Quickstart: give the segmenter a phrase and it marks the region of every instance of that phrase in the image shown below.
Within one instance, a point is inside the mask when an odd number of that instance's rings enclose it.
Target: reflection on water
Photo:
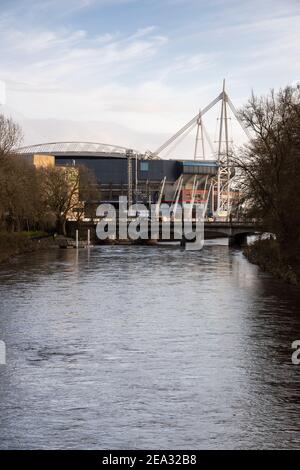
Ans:
[[[299,395],[300,367],[291,364],[291,342],[300,338],[300,291],[271,278],[246,261],[240,251],[228,248],[227,243],[218,241],[217,245],[210,241],[201,252],[188,252],[179,248],[114,246],[79,251],[63,250],[31,254],[18,258],[13,264],[0,267],[0,336],[7,344],[7,366],[0,366],[0,448],[155,448],[298,448],[300,440],[299,426],[300,410]]]

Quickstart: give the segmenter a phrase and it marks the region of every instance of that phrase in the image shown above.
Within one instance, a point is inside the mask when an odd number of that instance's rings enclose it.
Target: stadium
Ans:
[[[193,201],[197,203],[208,201],[208,212],[213,212],[214,191],[213,186],[218,170],[218,163],[214,160],[164,159],[148,154],[142,154],[138,151],[119,146],[90,142],[53,142],[19,148],[17,152],[36,166],[50,164],[66,167],[79,167],[84,166],[93,173],[101,190],[101,202],[116,203],[120,195],[127,195],[129,201],[151,204],[157,201],[171,203],[176,201],[181,203]]]

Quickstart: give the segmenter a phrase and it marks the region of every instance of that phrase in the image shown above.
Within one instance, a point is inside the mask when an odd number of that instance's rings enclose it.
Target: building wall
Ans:
[[[138,184],[137,186],[140,200],[148,200],[156,201],[158,197],[162,179],[166,177],[165,189],[163,197],[163,200],[168,201],[173,199],[178,179],[180,175],[184,174],[184,180],[180,200],[189,200],[195,174],[200,179],[198,190],[204,189],[204,182],[206,177],[210,178],[216,175],[217,171],[217,167],[216,162],[212,161],[176,160],[146,160],[136,159],[132,157],[132,172],[133,190],[135,187],[135,178],[137,173]],[[101,188],[101,200],[110,202],[117,201],[120,195],[127,195],[128,169],[128,162],[125,155],[109,155],[59,154],[55,155],[35,154],[27,156],[30,160],[37,167],[52,165],[56,165],[63,168],[68,168],[76,170],[81,165],[87,167],[95,176]],[[201,199],[200,195],[200,191],[196,199]]]
[[[63,157],[56,157],[56,165],[69,166],[75,165],[76,166],[84,166],[93,171],[97,179],[100,184],[123,184],[127,183],[127,160],[122,158],[81,158],[73,157],[75,158]]]
[[[37,168],[41,167],[54,166],[55,164],[55,158],[53,155],[35,154],[33,156],[33,163]]]
[[[100,184],[127,184],[127,159],[125,158],[108,157],[102,158],[83,158],[73,158],[60,156],[56,158],[56,165],[83,165],[92,170]],[[180,169],[177,161],[173,160],[137,160],[137,168],[138,180],[143,181],[150,180],[148,181],[159,182],[166,176],[168,181],[172,182],[176,181],[180,173]],[[136,168],[136,162],[134,158],[132,164],[133,176],[135,176]]]
[[[37,154],[29,154],[22,157],[39,169],[41,167],[54,166],[55,164],[55,158],[53,155]]]

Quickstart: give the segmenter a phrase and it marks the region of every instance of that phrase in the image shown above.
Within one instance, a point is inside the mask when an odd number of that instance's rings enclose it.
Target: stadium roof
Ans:
[[[54,142],[37,144],[18,148],[15,152],[22,154],[39,154],[68,155],[82,154],[87,156],[91,155],[100,156],[110,155],[108,156],[124,157],[129,149],[121,146],[92,142],[86,142],[72,141],[70,142]],[[141,152],[133,150],[133,153],[138,154]]]

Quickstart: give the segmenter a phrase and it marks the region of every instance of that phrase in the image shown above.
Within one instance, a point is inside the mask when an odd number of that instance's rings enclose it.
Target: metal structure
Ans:
[[[194,160],[199,159],[198,152],[199,147],[201,147],[201,160],[206,160],[204,140],[208,143],[218,167],[218,171],[217,178],[212,178],[208,196],[214,201],[216,193],[217,197],[217,202],[213,212],[217,216],[224,213],[229,219],[231,208],[231,182],[233,174],[230,163],[230,147],[228,125],[229,116],[228,111],[230,110],[244,131],[247,137],[250,139],[250,135],[240,119],[237,111],[227,93],[225,87],[225,80],[223,80],[223,85],[222,92],[212,101],[175,134],[164,143],[153,153],[153,157],[157,157],[172,145],[171,151],[196,127],[196,135],[194,151]],[[219,127],[217,145],[217,150],[214,150],[212,143],[204,126],[203,120],[203,116],[213,108],[213,107],[221,101],[221,108],[219,120]],[[191,202],[195,202],[195,187],[199,185],[194,179],[192,190],[192,195]],[[206,191],[207,182],[206,180],[205,191]],[[205,201],[207,206],[208,200]]]
[[[199,112],[197,123],[197,129],[195,142],[194,155],[194,160],[201,159],[206,161],[205,141],[208,143],[212,154],[214,154],[214,150],[213,145],[204,124],[202,117],[201,110]],[[200,145],[202,152],[199,157],[198,151]]]
[[[172,203],[173,207],[173,211],[174,217],[176,217],[177,207],[178,207],[179,199],[181,193],[183,182],[183,175],[181,175],[178,180],[177,183],[176,189],[174,194]]]
[[[221,211],[225,211],[229,216],[230,212],[230,188],[231,170],[229,166],[229,147],[228,124],[227,99],[227,95],[225,89],[225,79],[223,82],[223,87],[221,105],[220,121],[219,132],[218,149],[217,158],[219,166],[217,181],[217,211],[218,215]],[[226,188],[227,194],[226,203],[225,205],[221,194],[225,191]],[[225,149],[222,148],[222,144],[225,144]],[[223,141],[223,135],[226,138]]]
[[[76,154],[80,153],[84,155],[85,154],[88,156],[90,154],[99,156],[108,154],[111,156],[116,155],[118,158],[121,154],[125,157],[128,150],[127,148],[120,146],[101,143],[91,142],[82,142],[76,141],[66,142],[53,142],[34,145],[23,147],[16,149],[16,152],[23,154],[67,154],[69,155],[73,153]],[[141,155],[137,150],[132,151],[139,156]]]
[[[174,204],[175,212],[180,201],[191,203],[191,211],[195,204],[201,204],[207,209],[209,204],[210,210],[217,218],[220,216],[229,218],[231,209],[231,188],[233,173],[230,162],[230,147],[228,123],[230,111],[250,139],[249,133],[243,125],[235,108],[226,91],[224,79],[222,92],[177,132],[164,143],[154,152],[147,152],[143,154],[135,150],[120,146],[94,142],[52,142],[18,148],[16,152],[25,155],[43,154],[55,156],[55,164],[62,165],[71,165],[78,161],[94,170],[102,191],[108,200],[112,200],[119,194],[123,194],[127,191],[129,206],[134,202],[142,202],[146,201],[150,204],[153,199],[157,203],[155,213],[158,214],[161,203],[165,195],[165,200]],[[169,153],[196,128],[196,135],[193,153],[193,157],[189,160],[161,159],[161,155],[166,149]],[[204,125],[203,118],[217,103],[221,104],[217,142],[217,148],[215,150]],[[148,160],[149,169],[144,169],[140,160]],[[210,150],[213,157],[207,159],[206,148]]]
[[[166,177],[164,177],[160,185],[158,201],[157,201],[155,209],[155,217],[158,218],[159,218],[160,208],[162,200],[162,198],[164,191],[166,181]]]
[[[197,130],[195,144],[194,156],[194,160],[198,159],[197,158],[198,153],[198,149],[199,145],[201,145],[202,153],[202,157],[205,161],[205,152],[204,133],[204,125],[202,121],[201,109],[199,112],[199,116],[197,122]]]
[[[133,202],[133,186],[132,169],[133,151],[131,150],[127,150],[126,154],[127,158],[127,174],[128,174],[127,178],[128,183],[127,184],[127,192],[128,204],[129,208],[132,204]]]

